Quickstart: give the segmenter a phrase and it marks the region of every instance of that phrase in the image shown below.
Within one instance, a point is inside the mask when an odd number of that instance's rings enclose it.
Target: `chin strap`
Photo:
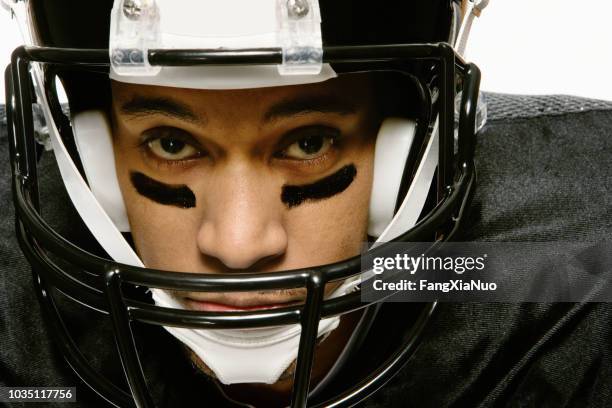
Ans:
[[[186,345],[213,371],[215,375],[223,384],[246,383],[264,383],[271,384],[276,383],[293,361],[297,358],[300,338],[301,328],[299,324],[282,326],[247,329],[229,329],[207,330],[170,327],[165,327],[170,333]],[[182,308],[176,299],[163,290],[155,289],[151,291],[156,304],[160,306],[175,308]],[[322,338],[338,327],[340,319],[338,316],[321,320],[318,327],[318,337]],[[331,295],[332,298],[344,295],[355,288],[354,282],[346,282]]]
[[[470,32],[475,18],[480,16],[482,12],[489,4],[489,0],[467,0],[467,6],[455,44],[455,50],[463,57],[465,53]]]
[[[463,57],[465,57],[466,47],[473,24],[476,17],[480,17],[482,12],[489,5],[489,0],[466,0],[466,6],[465,13],[462,19],[459,32],[454,42],[454,47],[456,52]],[[486,125],[488,114],[486,100],[483,93],[479,91],[479,96],[477,104],[477,109],[476,126],[478,132]],[[459,115],[457,111],[455,115]],[[460,98],[460,93],[457,97]]]
[[[372,190],[370,198],[368,236],[380,237],[393,218],[406,162],[411,149],[416,131],[416,122],[410,119],[398,118],[387,118],[382,123],[377,136],[376,141]]]
[[[42,109],[48,126],[51,142],[60,173],[69,196],[75,208],[85,224],[105,251],[117,262],[135,266],[144,267],[143,263],[107,214],[77,169],[60,136],[44,94],[38,91],[37,96],[41,102]],[[116,175],[114,171],[114,156],[110,155],[113,172],[109,175],[114,177],[116,184]],[[39,75],[34,75],[36,80]]]
[[[438,164],[439,138],[439,119],[436,120],[433,130],[426,147],[425,152],[415,174],[414,178],[404,199],[399,209],[387,226],[377,239],[375,246],[392,240],[415,226],[424,207],[434,176]]]

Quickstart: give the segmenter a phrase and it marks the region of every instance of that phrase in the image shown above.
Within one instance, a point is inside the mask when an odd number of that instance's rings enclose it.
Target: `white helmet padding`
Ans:
[[[130,228],[124,203],[117,179],[115,164],[115,157],[113,152],[112,131],[106,114],[101,111],[91,110],[72,115],[72,125],[75,142],[89,186],[93,194],[119,231],[128,232]]]
[[[370,200],[368,236],[379,237],[387,226],[393,217],[404,170],[416,131],[416,124],[413,120],[400,118],[388,118],[383,121],[377,136],[376,142],[372,191]]]
[[[392,240],[396,238],[416,225],[424,207],[434,176],[438,164],[439,138],[439,119],[436,119],[434,127],[414,177],[404,198],[397,212],[387,224],[386,227],[378,237],[376,243],[378,244]],[[392,202],[394,207],[397,201],[400,187],[397,181],[393,191],[386,192],[381,188],[380,194],[385,195]],[[385,177],[384,173],[375,167],[374,171],[377,178],[380,179]],[[382,158],[378,162],[386,163]],[[404,163],[406,162],[407,156],[404,156]],[[404,169],[402,165],[402,174]]]

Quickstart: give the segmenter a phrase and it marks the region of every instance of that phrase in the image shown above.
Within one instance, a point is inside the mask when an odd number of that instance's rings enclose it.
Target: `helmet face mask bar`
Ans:
[[[71,130],[57,100],[54,81],[60,72],[109,73],[109,49],[74,49],[54,47],[21,47],[14,52],[11,66],[6,71],[7,93],[7,110],[17,234],[22,250],[31,264],[38,295],[51,332],[69,364],[88,385],[108,401],[117,406],[153,406],[153,398],[147,386],[133,330],[135,322],[156,326],[200,328],[213,330],[264,327],[299,324],[301,331],[292,394],[292,406],[309,406],[311,372],[318,335],[317,326],[322,319],[361,310],[373,319],[380,304],[362,303],[359,291],[328,299],[323,298],[325,285],[330,282],[342,282],[363,273],[360,256],[332,264],[282,272],[254,273],[204,274],[164,271],[128,265],[89,253],[60,236],[41,216],[38,187],[37,162],[41,152],[35,136],[32,89],[36,88],[30,70],[45,67],[43,90],[53,118],[64,140],[72,140]],[[436,202],[415,226],[392,240],[407,242],[442,241],[451,239],[460,226],[475,184],[474,155],[478,93],[480,75],[476,66],[465,63],[447,43],[422,44],[323,46],[322,62],[330,64],[338,74],[369,72],[401,73],[414,84],[422,109],[418,114],[417,139],[431,139],[435,121],[439,123],[436,193]],[[305,304],[275,309],[244,312],[199,312],[155,305],[130,296],[134,287],[156,288],[178,291],[209,292],[247,292],[299,288],[306,288]],[[59,293],[80,304],[109,316],[119,356],[129,388],[128,392],[97,373],[84,356],[66,326],[56,300]],[[432,303],[421,305],[417,317],[403,335],[400,347],[359,382],[341,391],[333,398],[321,402],[319,406],[343,406],[357,403],[378,389],[401,369],[415,351],[422,331],[436,305]],[[149,64],[154,67],[213,65],[278,65],[283,63],[283,50],[279,48],[225,49],[148,49],[147,54]],[[406,189],[416,170],[416,165],[405,165],[401,189]],[[383,256],[391,249],[382,244],[371,248],[371,256]],[[455,99],[461,94],[457,136],[455,132]],[[409,161],[418,162],[419,157],[409,157]]]

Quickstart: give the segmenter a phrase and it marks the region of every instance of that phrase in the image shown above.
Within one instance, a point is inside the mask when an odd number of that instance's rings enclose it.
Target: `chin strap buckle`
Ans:
[[[141,76],[152,76],[158,74],[162,67],[151,66],[148,61],[148,50],[160,45],[160,12],[155,0],[115,0],[111,13],[109,48],[111,67],[114,72],[120,75]]]
[[[283,63],[277,67],[280,75],[316,75],[321,72],[323,55],[320,8],[318,0],[277,0],[278,39],[282,49]]]

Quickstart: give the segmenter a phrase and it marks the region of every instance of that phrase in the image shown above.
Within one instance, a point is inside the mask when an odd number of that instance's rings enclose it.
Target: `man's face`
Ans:
[[[264,272],[285,270],[336,262],[358,254],[366,234],[375,140],[379,120],[374,105],[371,79],[365,76],[352,76],[315,84],[246,90],[196,90],[113,83],[113,128],[117,173],[137,250],[146,267],[166,270],[205,273]],[[303,301],[305,292],[297,289],[265,292],[215,293],[177,293],[178,297],[187,307],[198,310],[238,310],[275,307],[283,304]]]
[[[221,273],[236,271],[260,272],[291,269],[334,262],[358,254],[366,233],[375,136],[379,123],[373,107],[371,81],[366,77],[345,77],[318,84],[247,90],[194,90],[113,83],[113,108],[114,138],[117,172],[138,253],[147,267],[188,272]],[[215,299],[222,303],[239,306],[251,300],[227,294]],[[261,299],[266,302],[284,299]]]

